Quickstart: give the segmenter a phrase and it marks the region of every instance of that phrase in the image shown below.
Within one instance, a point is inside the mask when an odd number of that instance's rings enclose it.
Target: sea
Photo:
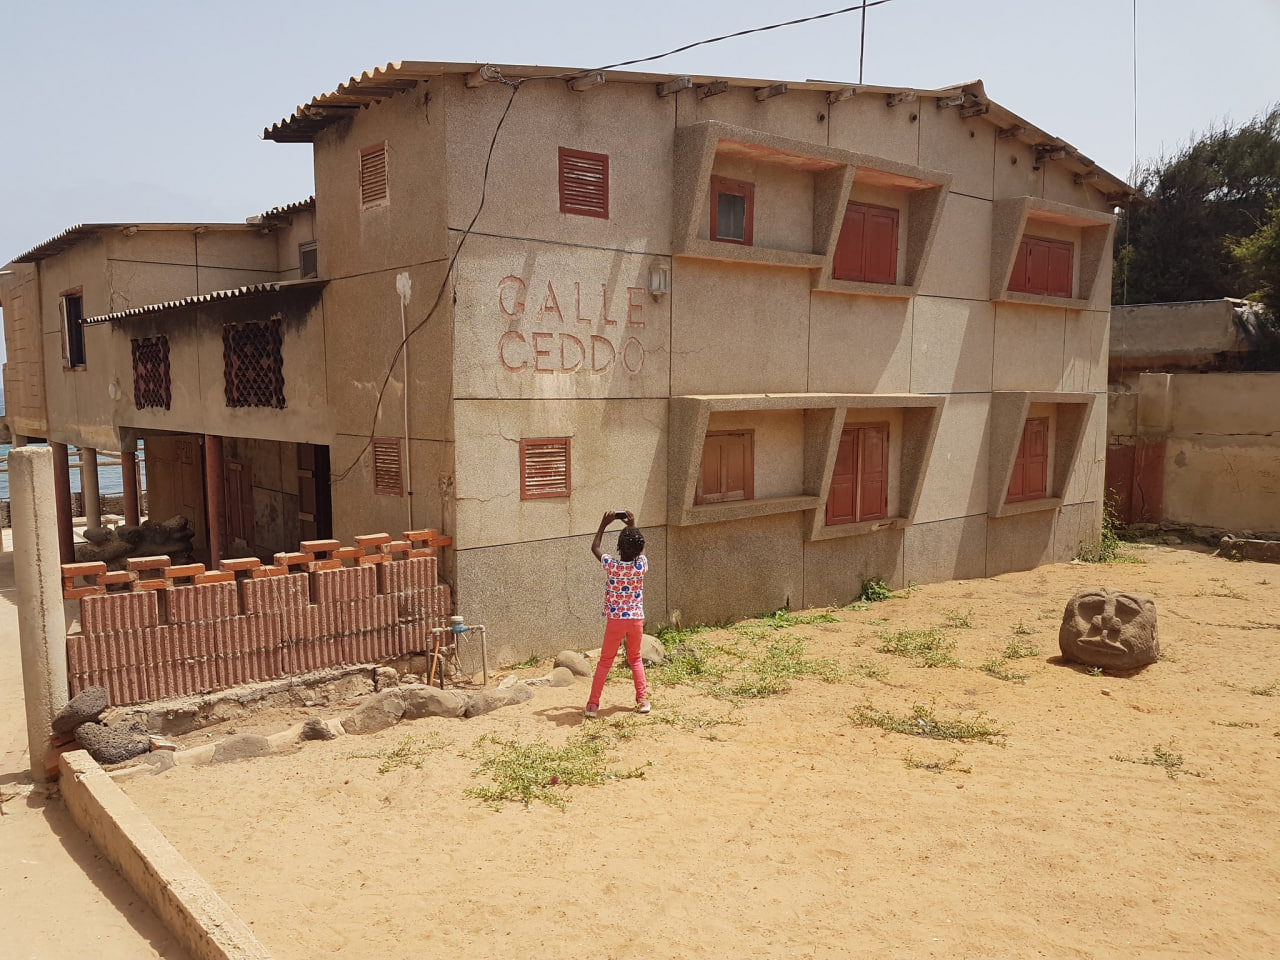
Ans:
[[[120,465],[100,465],[98,469],[100,495],[119,495],[123,493],[123,480]],[[0,458],[5,468],[0,474],[0,501],[7,501],[9,497],[7,458],[11,444],[0,444]],[[73,454],[73,464],[70,474],[72,492],[80,492],[80,471],[74,464],[74,455],[75,447],[70,447]],[[144,489],[145,487],[145,470],[140,452],[139,457],[139,469],[144,475]],[[4,416],[3,396],[0,392],[0,417]],[[99,457],[100,461],[105,458],[106,454],[100,453]]]

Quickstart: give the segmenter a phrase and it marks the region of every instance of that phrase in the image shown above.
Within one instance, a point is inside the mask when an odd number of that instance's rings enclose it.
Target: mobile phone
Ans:
[[[626,521],[628,513],[624,510],[620,510],[615,512],[615,519],[621,521]]]

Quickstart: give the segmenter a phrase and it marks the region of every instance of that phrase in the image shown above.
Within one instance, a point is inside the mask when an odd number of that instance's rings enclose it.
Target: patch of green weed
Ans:
[[[1016,640],[1010,640],[1006,646],[1002,655],[1004,659],[1020,659],[1040,656],[1041,652],[1033,643]]]
[[[382,761],[376,771],[384,775],[394,769],[404,766],[411,766],[416,769],[420,769],[427,754],[443,748],[446,744],[439,736],[432,734],[419,743],[413,735],[406,735],[397,746],[373,753],[354,753],[347,756],[352,759],[378,759]]]
[[[838,618],[828,612],[808,613],[794,613],[781,608],[768,617],[759,618],[764,624],[777,630],[799,625],[834,623],[840,622]]]
[[[972,618],[972,610],[967,611],[962,613],[956,610],[947,610],[944,614],[945,626],[954,629],[967,629],[973,627]]]
[[[644,777],[644,768],[620,769],[612,768],[604,750],[614,742],[614,734],[602,734],[591,727],[574,734],[561,746],[555,747],[540,739],[528,743],[486,735],[477,741],[473,751],[479,763],[472,773],[488,775],[492,784],[467,788],[466,793],[497,807],[506,802],[519,802],[527,807],[537,800],[564,809],[567,800],[566,787],[592,785],[608,781]]]
[[[869,603],[879,602],[890,599],[894,596],[893,592],[881,578],[870,578],[863,581],[860,593],[857,599],[862,602]]]
[[[951,667],[960,666],[960,661],[953,656],[955,642],[945,634],[939,626],[923,629],[904,629],[893,632],[881,631],[876,635],[881,644],[876,648],[879,652],[914,660],[920,665],[927,667]]]
[[[863,705],[849,718],[858,726],[876,727],[891,732],[931,739],[999,743],[1005,732],[990,721],[985,713],[980,713],[973,719],[946,719],[937,717],[931,704],[914,704],[910,715],[901,715]]]
[[[948,760],[927,761],[916,758],[910,750],[903,758],[906,766],[912,769],[921,769],[936,773],[953,772],[968,774],[972,772],[972,765],[961,765],[959,753]]]
[[[1016,635],[1022,636],[1029,635],[1033,632],[1030,628],[1026,627],[1021,619],[1012,629],[1012,632]]]
[[[981,671],[999,680],[1012,682],[1025,683],[1030,675],[1009,669],[1007,660],[1002,657],[993,657],[978,667]]]
[[[1176,779],[1179,774],[1185,774],[1196,777],[1204,777],[1203,773],[1184,768],[1184,757],[1180,754],[1173,751],[1174,744],[1172,740],[1168,745],[1156,744],[1150,757],[1129,757],[1117,754],[1110,757],[1114,760],[1163,768],[1170,779]]]

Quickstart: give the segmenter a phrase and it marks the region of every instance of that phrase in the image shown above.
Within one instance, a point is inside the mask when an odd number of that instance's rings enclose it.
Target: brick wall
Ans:
[[[92,685],[106,686],[112,705],[133,704],[201,693],[344,665],[371,664],[429,650],[432,628],[446,626],[452,607],[450,588],[437,580],[437,550],[452,543],[432,529],[405,533],[399,541],[384,533],[357,537],[350,547],[333,540],[303,542],[297,552],[276,554],[272,565],[253,558],[222,561],[216,571],[197,564],[174,566],[167,557],[131,558],[125,571],[108,572],[104,563],[63,564],[64,599],[80,601],[80,632],[67,637],[71,696]]]

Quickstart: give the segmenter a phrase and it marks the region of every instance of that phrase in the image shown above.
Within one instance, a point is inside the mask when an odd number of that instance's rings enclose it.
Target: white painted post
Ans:
[[[44,782],[44,757],[52,732],[51,721],[69,700],[65,630],[53,469],[53,452],[49,447],[31,446],[11,450],[8,457],[11,513],[21,657],[31,771],[36,783]]]
[[[101,526],[101,513],[99,487],[97,449],[83,447],[79,449],[80,461],[80,482],[82,494],[82,507],[86,521],[86,526],[90,528]]]

